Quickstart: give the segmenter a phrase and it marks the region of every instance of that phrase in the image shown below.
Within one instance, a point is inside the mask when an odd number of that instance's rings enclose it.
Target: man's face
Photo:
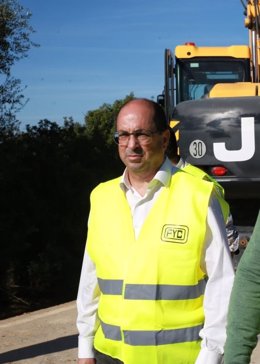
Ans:
[[[167,130],[161,133],[157,133],[156,127],[153,121],[153,115],[154,111],[145,103],[139,100],[132,102],[124,107],[120,112],[117,119],[117,130],[120,134],[137,132],[152,132],[147,140],[143,141],[135,135],[130,135],[127,142],[119,145],[119,155],[122,161],[126,166],[130,175],[142,175],[145,177],[153,177],[163,162],[164,158],[164,153],[168,143],[169,135],[169,131]]]

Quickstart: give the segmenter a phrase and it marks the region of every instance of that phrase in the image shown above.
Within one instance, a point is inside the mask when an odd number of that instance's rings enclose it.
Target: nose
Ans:
[[[128,147],[132,148],[136,146],[136,145],[140,146],[140,144],[136,136],[132,134],[129,135],[128,143]]]

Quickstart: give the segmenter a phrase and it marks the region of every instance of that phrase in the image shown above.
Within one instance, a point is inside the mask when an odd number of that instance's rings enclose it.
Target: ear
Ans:
[[[163,139],[163,146],[164,152],[167,148],[169,143],[170,135],[170,130],[168,129],[162,132],[164,133],[162,133]]]

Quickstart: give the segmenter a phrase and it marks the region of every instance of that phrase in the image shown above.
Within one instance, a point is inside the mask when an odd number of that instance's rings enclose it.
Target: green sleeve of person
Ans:
[[[260,332],[260,211],[252,236],[245,251],[242,256],[238,266],[229,306],[227,330],[227,339],[224,352],[224,364],[244,364],[249,363],[252,352],[257,343],[257,336]]]

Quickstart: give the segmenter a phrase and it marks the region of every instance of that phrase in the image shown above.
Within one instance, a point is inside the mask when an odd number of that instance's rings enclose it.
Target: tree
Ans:
[[[125,102],[133,98],[133,93],[120,100],[116,100],[112,105],[104,104],[98,109],[89,112],[86,116],[84,125],[74,123],[72,118],[65,118],[63,127],[46,119],[33,126],[27,125],[25,132],[19,132],[4,139],[0,145],[0,231],[1,243],[0,266],[0,319],[15,314],[64,302],[76,298],[77,290],[87,231],[87,222],[89,211],[89,196],[93,188],[101,182],[120,175],[124,167],[118,156],[117,147],[113,140],[114,124],[118,111]]]
[[[134,94],[132,92],[123,99],[117,100],[112,104],[113,105],[105,103],[99,108],[88,112],[85,117],[85,122],[88,132],[90,136],[94,136],[98,134],[102,134],[102,136],[110,145],[113,139],[114,126],[117,115],[122,106],[128,101],[134,98]]]
[[[91,146],[82,130],[76,129],[72,120],[66,120],[63,127],[47,120],[41,120],[38,125],[26,127],[26,132],[20,132],[0,143],[0,228],[1,244],[0,267],[0,318],[9,313],[17,313],[62,302],[68,300],[75,299],[81,265],[83,248],[85,243],[90,190],[96,183],[96,175],[91,162]]]
[[[0,84],[0,139],[1,141],[4,137],[8,137],[19,130],[19,123],[16,117],[16,113],[23,107],[26,101],[24,103],[24,97],[22,93],[21,81],[12,77],[6,77],[6,78],[3,84]]]
[[[33,28],[28,24],[31,17],[31,13],[17,2],[16,0],[0,0],[0,137],[18,130],[19,122],[16,117],[16,113],[23,107],[26,102],[22,93],[21,80],[11,77],[11,69],[14,64],[21,59],[27,56],[31,46],[38,46],[30,40],[30,35],[34,32]]]

